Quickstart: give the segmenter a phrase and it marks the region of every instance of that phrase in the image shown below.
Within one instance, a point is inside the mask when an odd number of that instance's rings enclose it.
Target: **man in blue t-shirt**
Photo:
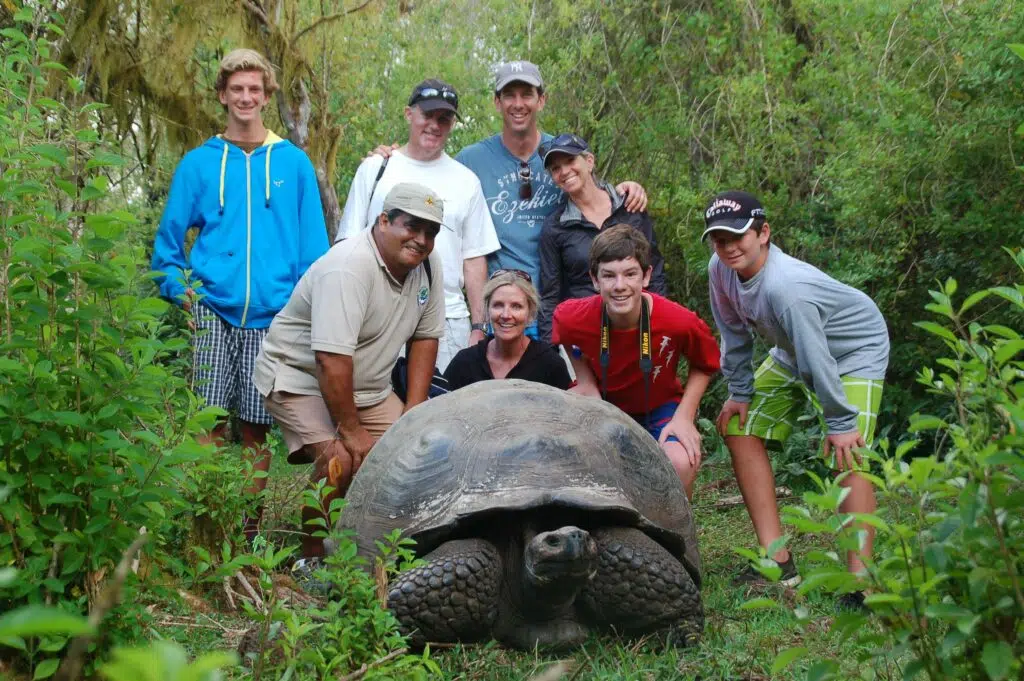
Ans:
[[[502,131],[462,150],[455,158],[474,172],[479,178],[502,248],[488,256],[489,272],[501,269],[520,269],[530,274],[535,285],[540,281],[539,235],[546,218],[565,197],[546,171],[537,148],[553,136],[540,132],[538,118],[546,103],[547,95],[538,66],[526,61],[513,61],[501,65],[498,69],[494,89],[494,103],[503,120]],[[634,182],[624,182],[615,188],[626,197],[626,206],[632,213],[646,209],[647,198],[643,187]]]

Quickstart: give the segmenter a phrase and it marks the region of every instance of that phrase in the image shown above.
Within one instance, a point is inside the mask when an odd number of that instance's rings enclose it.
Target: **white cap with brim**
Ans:
[[[716,222],[708,227],[701,236],[701,240],[705,239],[707,235],[714,231],[727,231],[734,234],[740,235],[746,233],[753,225],[756,219],[754,216],[746,219],[735,219],[723,220]]]

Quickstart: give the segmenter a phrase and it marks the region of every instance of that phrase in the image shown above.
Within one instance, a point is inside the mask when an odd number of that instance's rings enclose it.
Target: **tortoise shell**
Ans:
[[[425,402],[401,417],[378,441],[353,480],[337,527],[356,531],[359,554],[372,557],[376,552],[375,541],[397,528],[417,541],[420,556],[450,537],[471,535],[470,527],[479,527],[481,518],[524,511],[571,510],[595,518],[606,515],[610,524],[634,526],[646,532],[683,561],[695,582],[700,585],[700,560],[690,504],[671,464],[651,435],[630,417],[611,404],[533,382],[511,379],[480,382]]]

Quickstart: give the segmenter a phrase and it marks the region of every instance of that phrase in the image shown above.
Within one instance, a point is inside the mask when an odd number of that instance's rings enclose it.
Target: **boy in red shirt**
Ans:
[[[707,325],[692,311],[662,296],[643,291],[651,277],[650,244],[640,232],[625,224],[603,229],[590,248],[590,275],[599,295],[563,301],[553,313],[552,342],[572,347],[578,384],[573,390],[587,395],[601,396],[633,417],[650,432],[670,460],[690,497],[701,460],[700,434],[694,422],[698,406],[712,375],[719,370],[719,349]],[[677,375],[677,367],[684,357],[689,367],[685,390]]]

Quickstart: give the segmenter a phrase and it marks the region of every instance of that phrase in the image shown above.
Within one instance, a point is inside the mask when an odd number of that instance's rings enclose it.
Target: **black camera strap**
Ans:
[[[647,301],[641,296],[640,335],[640,356],[639,365],[644,381],[644,393],[645,427],[649,427],[649,400],[650,378],[653,368],[653,363],[651,349],[651,325],[650,312]],[[601,369],[601,394],[603,399],[607,399],[607,381],[608,367],[610,363],[610,344],[611,326],[606,307],[602,304],[602,317],[600,339],[600,351],[599,362]]]

